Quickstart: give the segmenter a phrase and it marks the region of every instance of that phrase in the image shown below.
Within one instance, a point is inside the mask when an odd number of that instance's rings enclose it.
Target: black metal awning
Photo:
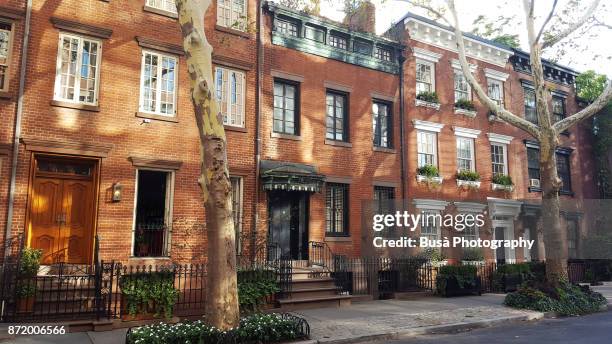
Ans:
[[[320,191],[325,180],[325,176],[318,173],[316,167],[311,165],[297,163],[267,160],[260,161],[260,174],[263,184],[264,190],[278,190],[295,191],[318,192]]]

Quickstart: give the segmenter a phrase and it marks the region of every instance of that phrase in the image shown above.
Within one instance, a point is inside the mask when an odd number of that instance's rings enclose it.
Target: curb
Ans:
[[[404,339],[420,335],[433,334],[441,334],[467,331],[478,328],[491,327],[503,323],[511,322],[532,321],[540,320],[544,318],[544,313],[534,312],[531,314],[501,317],[489,320],[483,320],[471,322],[462,322],[450,324],[428,326],[417,328],[403,329],[391,332],[365,335],[346,338],[335,339],[331,338],[327,339],[311,340],[295,342],[292,344],[340,344],[357,343],[366,341]]]

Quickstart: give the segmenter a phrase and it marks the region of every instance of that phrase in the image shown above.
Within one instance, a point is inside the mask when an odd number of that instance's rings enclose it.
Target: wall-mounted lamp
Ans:
[[[112,184],[112,200],[113,202],[117,202],[121,201],[122,195],[122,191],[123,187],[119,182]]]

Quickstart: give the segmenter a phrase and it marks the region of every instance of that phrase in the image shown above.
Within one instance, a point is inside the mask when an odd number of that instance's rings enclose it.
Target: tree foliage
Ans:
[[[481,37],[486,38],[498,43],[506,45],[513,48],[519,48],[520,44],[519,35],[506,33],[504,31],[508,26],[508,24],[516,19],[514,16],[508,17],[500,16],[493,20],[483,15],[479,15],[472,23],[473,26],[472,33]]]

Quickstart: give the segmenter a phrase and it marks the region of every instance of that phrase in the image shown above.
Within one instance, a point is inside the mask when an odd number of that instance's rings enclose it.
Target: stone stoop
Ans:
[[[302,309],[332,307],[341,307],[350,305],[352,296],[348,295],[341,295],[337,294],[334,280],[330,277],[328,272],[319,267],[313,267],[305,268],[302,267],[298,268],[293,268],[292,275],[292,282],[291,291],[287,297],[276,301],[282,311],[290,311]]]

